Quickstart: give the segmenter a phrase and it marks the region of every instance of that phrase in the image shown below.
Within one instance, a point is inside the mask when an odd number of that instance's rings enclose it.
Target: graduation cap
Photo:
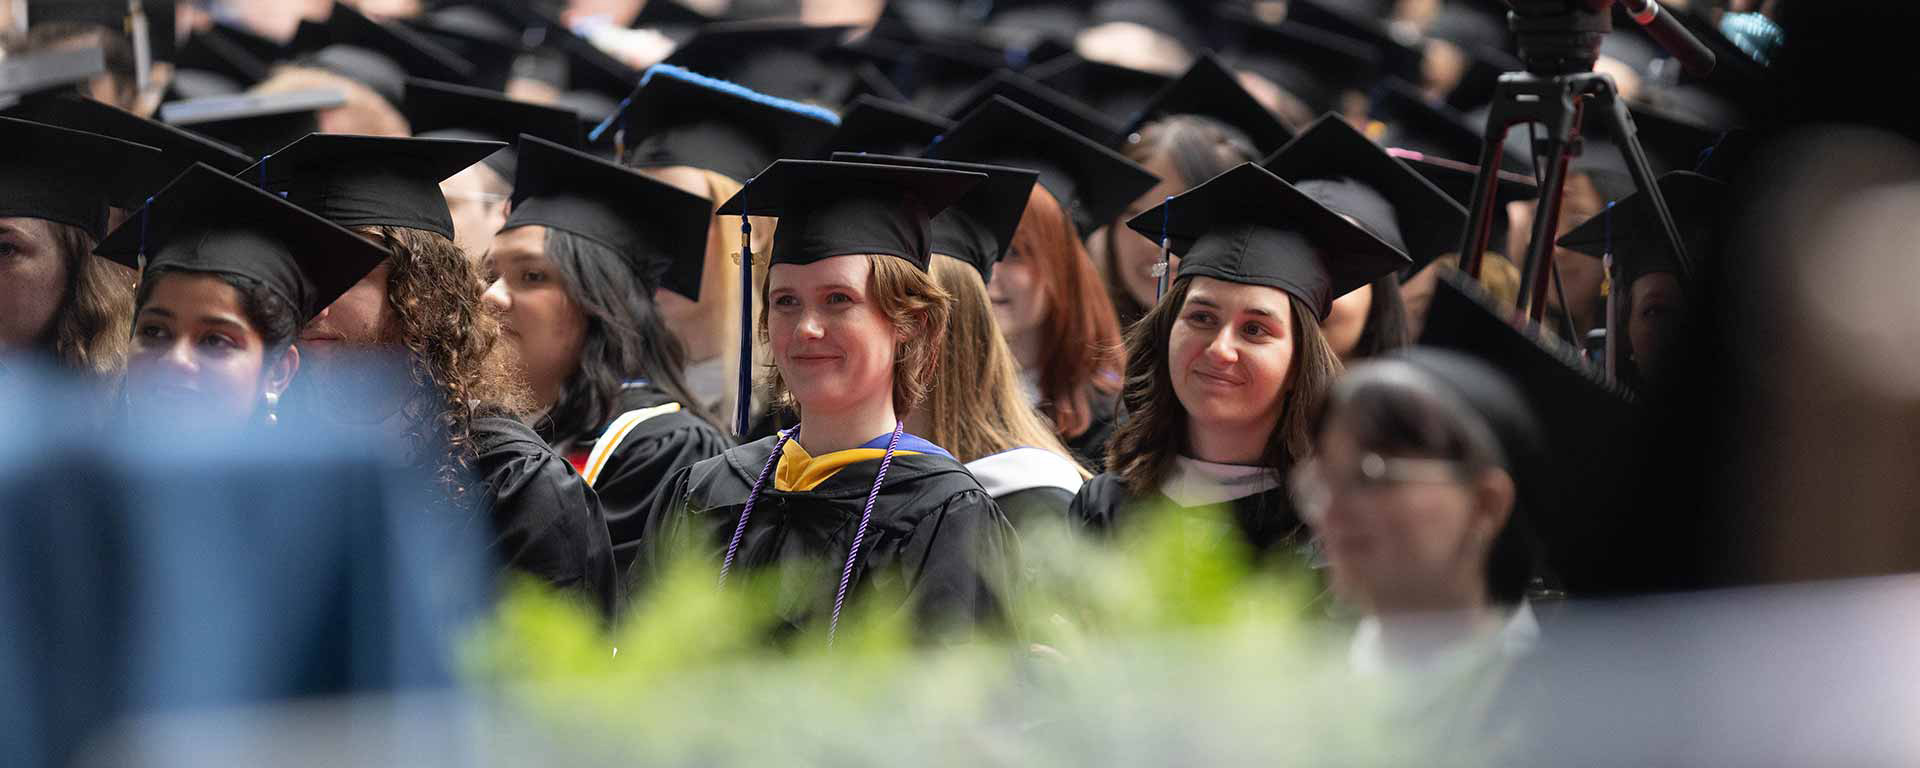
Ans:
[[[567,232],[610,249],[621,256],[650,289],[665,289],[692,300],[699,300],[712,202],[636,171],[538,137],[522,135],[519,146],[521,160],[511,199],[511,211],[502,231],[524,226],[541,226]]]
[[[1039,182],[1062,203],[1083,236],[1112,221],[1136,199],[1159,183],[1159,177],[1113,150],[1005,98],[993,97],[927,150],[932,158],[1030,168],[1039,172]]]
[[[985,32],[1001,37],[1020,45],[1030,45],[1042,39],[1071,40],[1089,24],[1092,2],[1088,0],[1000,0],[991,3],[985,19]]]
[[[1349,7],[1344,4],[1327,0],[1287,0],[1287,21],[1295,22],[1360,42],[1372,49],[1386,74],[1405,79],[1418,79],[1424,54],[1416,40],[1403,39],[1395,35],[1392,27],[1382,21],[1386,14]]]
[[[1270,24],[1246,14],[1228,14],[1234,40],[1228,47],[1225,60],[1233,65],[1273,82],[1317,111],[1336,110],[1343,94],[1348,91],[1368,92],[1382,75],[1383,63],[1377,50],[1362,41],[1295,21]]]
[[[863,96],[856,99],[841,116],[839,127],[825,143],[825,150],[831,152],[869,152],[882,155],[912,155],[921,153],[937,138],[953,128],[952,120],[918,110],[908,105]]]
[[[128,166],[118,187],[125,193],[116,207],[133,209],[196,162],[208,164],[224,172],[238,172],[254,162],[251,158],[228,146],[95,100],[78,96],[62,96],[31,101],[7,112],[9,116],[101,135],[154,148],[162,154],[154,162],[143,164],[150,172],[135,173],[136,166]]]
[[[268,154],[318,129],[318,111],[345,105],[345,95],[335,89],[307,89],[273,94],[246,94],[205,98],[163,104],[159,112],[162,121],[238,148],[245,153],[256,157]]]
[[[1193,114],[1212,118],[1238,130],[1248,138],[1259,152],[1271,153],[1293,139],[1293,133],[1241,86],[1236,77],[1212,54],[1202,54],[1180,78],[1159,92],[1140,112],[1128,129],[1132,133],[1149,121],[1174,114]]]
[[[106,71],[104,52],[96,47],[45,50],[26,54],[0,57],[0,108],[34,97],[62,93],[79,93],[80,88],[92,78]]]
[[[1626,391],[1605,382],[1573,350],[1525,320],[1516,321],[1469,278],[1454,270],[1441,273],[1418,345],[1455,351],[1479,359],[1500,371],[1520,389],[1545,436],[1545,477],[1529,485],[1546,489],[1541,508],[1526,510],[1533,528],[1545,548],[1546,562],[1572,592],[1580,593],[1606,592],[1623,566],[1610,548],[1593,546],[1629,507],[1633,484],[1618,481],[1627,474],[1640,414]]]
[[[656,65],[648,70],[641,83],[596,133],[603,135],[617,126],[630,166],[684,165],[713,171],[740,181],[751,178],[778,158],[812,157],[838,126],[838,117],[827,110],[765,95],[728,82],[699,75],[671,65]],[[590,134],[590,142],[601,138]]]
[[[1127,221],[1128,226],[1182,257],[1177,277],[1203,276],[1240,284],[1272,287],[1298,298],[1324,320],[1334,299],[1408,265],[1406,255],[1260,166],[1247,162]]]
[[[1629,111],[1634,123],[1636,135],[1649,159],[1656,167],[1656,171],[1692,170],[1698,167],[1706,150],[1714,145],[1725,131],[1670,110],[1651,105],[1629,103]]]
[[[1176,40],[1189,50],[1204,49],[1206,42],[1201,30],[1206,18],[1204,3],[1168,0],[1100,0],[1094,4],[1088,21],[1090,26],[1112,23],[1129,23],[1141,26]],[[1201,12],[1193,10],[1197,5]]]
[[[1647,195],[1636,192],[1571,230],[1556,241],[1559,246],[1601,258],[1610,252],[1616,257],[1621,285],[1629,285],[1641,275],[1661,272],[1678,274],[1680,270],[1666,242],[1664,231]],[[1660,177],[1657,182],[1689,255],[1696,259],[1717,250],[1727,192],[1727,184],[1694,172],[1674,171]]]
[[[1517,58],[1502,51],[1484,48],[1469,51],[1468,66],[1445,100],[1448,107],[1461,112],[1467,112],[1487,106],[1495,97],[1499,78],[1506,73],[1524,71],[1524,63]]]
[[[174,22],[175,2],[154,0],[140,0],[140,15],[145,27],[136,27],[132,8],[127,0],[28,0],[23,3],[27,24],[35,27],[50,23],[70,23],[96,26],[124,36],[135,49],[145,46],[151,61],[172,61],[175,54]]]
[[[256,59],[271,64],[280,62],[289,58],[293,53],[289,46],[276,41],[237,25],[216,20],[207,30],[216,34],[226,41],[242,48]]]
[[[383,246],[237,178],[205,165],[194,165],[99,244],[94,253],[138,270],[166,266],[195,271],[236,275],[258,281],[300,314],[303,323],[313,318],[390,256]]]
[[[440,139],[311,134],[267,156],[238,176],[345,227],[391,226],[433,232],[452,239],[454,226],[439,183],[503,148],[501,142]]]
[[[991,50],[969,42],[929,40],[903,47],[896,57],[877,64],[912,97],[912,102],[923,109],[943,111],[996,72],[1009,66],[1007,54],[999,50]],[[868,39],[862,47],[872,50],[874,41]]]
[[[1418,271],[1442,255],[1456,251],[1467,223],[1467,211],[1444,192],[1350,126],[1338,115],[1328,114],[1284,148],[1262,162],[1262,166],[1330,208],[1357,221],[1365,230],[1411,257],[1410,271]]]
[[[578,93],[591,93],[616,101],[630,92],[640,80],[640,72],[595,46],[589,41],[555,21],[546,27],[542,47],[558,54],[558,59],[565,71],[564,91]]]
[[[469,82],[477,87],[502,91],[508,86],[520,57],[527,52],[523,31],[480,9],[469,7],[452,7],[399,22],[474,66]]]
[[[823,54],[838,45],[855,28],[848,26],[817,26],[788,21],[758,20],[714,23],[700,29],[695,36],[673,52],[662,62],[735,83],[772,96],[803,101],[830,102],[836,90],[843,90],[844,72],[823,60]]]
[[[128,208],[137,206],[145,194],[129,195],[123,179],[126,174],[150,175],[159,167],[160,153],[152,148],[96,134],[10,118],[0,118],[0,146],[8,147],[9,159],[0,165],[0,216],[43,219],[84,229],[97,239],[105,233],[109,206]]]
[[[384,24],[371,19],[343,3],[336,3],[325,25],[329,48],[343,46],[364,50],[388,59],[405,73],[398,83],[388,82],[386,77],[368,84],[397,103],[403,93],[405,76],[461,83],[471,82],[476,70],[474,65],[419,32],[401,24]]]
[[[1121,138],[1122,124],[1109,118],[1087,105],[1021,74],[1004,69],[995,72],[985,80],[980,82],[942,112],[954,120],[963,119],[995,98],[1004,98],[1074,133],[1104,146],[1113,146]]]
[[[1426,155],[1464,161],[1475,161],[1480,155],[1483,137],[1471,118],[1443,105],[1428,102],[1412,84],[1399,80],[1388,80],[1377,89],[1372,107],[1374,117],[1386,123],[1387,131],[1381,142],[1385,146],[1411,149]],[[1524,129],[1509,133],[1525,135]]]
[[[1033,186],[1037,181],[1037,172],[1009,167],[861,153],[835,152],[831,159],[835,161],[941,169],[985,174],[986,178],[950,208],[932,218],[932,251],[966,262],[980,273],[983,282],[990,282],[994,265],[1003,258],[1023,216]]]
[[[233,41],[218,27],[194,31],[180,47],[176,63],[176,73],[187,71],[205,72],[221,76],[243,88],[258,84],[269,76],[270,63],[257,57],[245,47]]]
[[[885,72],[871,61],[861,61],[853,64],[852,77],[838,102],[844,106],[849,106],[863,95],[884,101],[905,104],[911,99]]]
[[[927,270],[932,249],[931,221],[986,179],[981,173],[863,163],[783,159],[764,170],[717,210],[717,215],[779,217],[771,258],[771,264],[808,264],[835,256],[865,254],[893,256],[904,260],[922,271]]]
[[[494,92],[452,84],[416,79],[408,81],[403,109],[417,137],[494,141],[505,143],[499,150],[481,161],[510,183],[514,180],[517,155],[512,144],[520,134],[529,134],[569,147],[579,147],[582,133],[578,116],[569,110],[518,101]]]
[[[1096,110],[1109,120],[1123,124],[1132,121],[1156,95],[1166,89],[1174,80],[1167,75],[1087,59],[1077,54],[1068,54],[1030,68],[1024,74],[1033,81],[1063,93]]]

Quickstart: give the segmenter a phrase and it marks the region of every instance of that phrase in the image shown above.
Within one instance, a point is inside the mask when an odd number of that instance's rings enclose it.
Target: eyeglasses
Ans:
[[[1410,485],[1450,485],[1464,483],[1469,477],[1469,464],[1462,462],[1441,459],[1389,458],[1369,451],[1350,467],[1335,467],[1318,458],[1309,459],[1295,466],[1289,475],[1289,488],[1299,513],[1306,522],[1316,525],[1322,520],[1336,493],[1367,491]]]

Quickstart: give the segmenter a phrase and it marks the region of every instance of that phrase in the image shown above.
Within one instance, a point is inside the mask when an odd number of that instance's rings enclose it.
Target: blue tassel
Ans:
[[[1157,303],[1167,290],[1170,274],[1170,247],[1169,224],[1172,196],[1167,196],[1163,202],[1162,210],[1163,214],[1162,238],[1160,244],[1161,251],[1159,263],[1157,269],[1157,278],[1155,299]]]
[[[259,170],[257,184],[261,189],[266,189],[266,177],[267,165],[273,153],[269,153],[262,156],[258,164]]]
[[[149,196],[141,210],[140,235],[139,244],[136,256],[136,268],[138,272],[144,273],[147,257],[148,226],[151,208],[154,198]]]
[[[734,417],[735,435],[744,439],[750,428],[752,381],[753,290],[750,209],[747,203],[746,193],[752,182],[751,178],[742,189],[741,222],[742,241],[740,261],[741,321],[739,360],[737,376],[737,399]]]

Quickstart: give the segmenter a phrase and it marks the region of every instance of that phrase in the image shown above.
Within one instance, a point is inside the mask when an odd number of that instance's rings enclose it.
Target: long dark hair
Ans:
[[[1373,281],[1370,307],[1365,319],[1362,333],[1348,359],[1355,360],[1376,357],[1390,351],[1408,346],[1412,343],[1408,328],[1406,308],[1400,292],[1398,277],[1391,273]]]
[[[1134,162],[1145,164],[1158,157],[1167,157],[1178,176],[1177,185],[1183,192],[1246,162],[1258,161],[1260,156],[1253,142],[1241,131],[1217,119],[1191,114],[1175,114],[1147,123],[1121,147],[1122,153]],[[1132,298],[1119,276],[1114,239],[1135,236],[1122,219],[1109,223],[1107,240],[1102,252],[1108,292],[1123,330],[1151,309]]]
[[[644,377],[687,410],[712,424],[712,416],[706,413],[685,383],[684,370],[687,355],[683,343],[669,330],[655,305],[652,293],[628,265],[627,258],[607,247],[554,228],[547,228],[545,254],[562,276],[566,292],[585,317],[586,327],[578,368],[567,380],[542,429],[549,441],[560,444],[594,440],[607,422],[618,415],[623,384]]]
[[[1153,493],[1165,478],[1177,453],[1187,445],[1187,415],[1173,387],[1168,365],[1170,334],[1187,298],[1193,277],[1176,278],[1158,304],[1128,331],[1126,377],[1122,400],[1129,416],[1116,430],[1108,451],[1107,465],[1135,496]],[[1288,294],[1294,339],[1293,356],[1286,379],[1281,412],[1261,461],[1279,476],[1311,452],[1312,427],[1334,382],[1343,368],[1320,330],[1318,318],[1301,300]]]

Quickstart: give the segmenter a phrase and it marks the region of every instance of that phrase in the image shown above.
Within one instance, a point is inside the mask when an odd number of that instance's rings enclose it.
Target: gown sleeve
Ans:
[[[677,471],[724,452],[729,446],[718,431],[694,419],[675,419],[669,426],[648,430],[642,425],[643,434],[631,435],[615,450],[593,485],[605,512],[617,568],[627,571],[640,553],[649,516],[667,487],[670,477]]]
[[[904,563],[907,575],[908,605],[924,634],[937,635],[977,627],[1012,627],[1008,591],[1014,587],[1017,570],[1017,540],[1013,528],[992,498],[977,489],[949,496],[942,509],[923,518],[905,544]]]
[[[1112,530],[1120,514],[1120,508],[1129,499],[1124,486],[1117,477],[1110,474],[1100,474],[1084,484],[1069,506],[1068,515],[1070,524],[1079,530],[1104,534]]]
[[[477,455],[474,464],[488,495],[493,540],[490,548],[508,569],[529,574],[563,590],[576,591],[587,597],[604,616],[612,619],[622,603],[622,592],[601,507],[592,490],[564,459],[553,453],[528,427],[502,417],[475,420]]]
[[[629,595],[639,596],[658,575],[672,557],[694,543],[688,534],[686,515],[691,503],[691,489],[692,465],[673,470],[653,496],[653,504],[645,513],[643,532],[634,550],[634,555],[626,569],[624,582]]]
[[[1064,489],[1055,487],[1036,487],[1005,494],[994,500],[1017,531],[1028,531],[1035,526],[1063,524],[1069,522],[1069,508],[1076,495]]]

